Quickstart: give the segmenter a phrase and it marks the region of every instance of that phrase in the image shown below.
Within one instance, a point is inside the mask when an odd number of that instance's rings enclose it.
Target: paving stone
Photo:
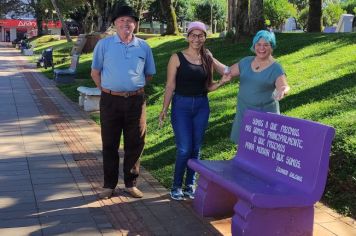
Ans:
[[[336,235],[341,236],[352,236],[356,235],[356,228],[354,228],[351,226],[343,222],[339,221],[333,221],[335,222],[321,223],[318,224],[330,231]]]
[[[19,203],[15,201],[14,200],[13,204],[2,205],[2,207],[0,204],[0,213],[17,212],[23,210],[35,211],[37,210],[37,206],[35,202]]]
[[[28,225],[30,226],[20,227],[14,227],[0,228],[0,235],[6,235],[27,236],[29,235],[34,236],[42,236],[42,233],[40,225]]]
[[[51,225],[48,227],[43,228],[42,231],[44,236],[61,235],[75,235],[92,236],[101,235],[100,231],[90,223],[73,223],[71,224],[67,224]]]
[[[53,215],[49,215],[43,214],[45,215],[40,215],[39,219],[42,225],[46,226],[51,225],[67,224],[76,223],[80,223],[84,222],[89,224],[95,225],[95,222],[93,218],[90,214],[86,213],[82,213],[82,214],[75,213],[71,214],[70,209],[66,209],[62,211],[67,211],[67,213],[65,214]]]
[[[51,189],[47,190],[39,190],[35,191],[36,198],[38,202],[49,201],[61,199],[65,199],[72,198],[82,197],[80,191],[76,190],[62,190],[54,189]]]
[[[79,198],[71,198],[55,200],[50,201],[38,202],[38,207],[40,211],[49,211],[59,209],[71,208],[80,207],[85,205],[88,203],[81,197],[77,197]]]
[[[31,218],[37,218],[37,210],[35,209],[19,209],[15,211],[4,212],[0,212],[0,221],[5,220],[14,219]]]

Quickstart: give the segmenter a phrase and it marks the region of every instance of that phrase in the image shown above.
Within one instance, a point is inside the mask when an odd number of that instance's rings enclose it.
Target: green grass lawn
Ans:
[[[322,200],[326,204],[343,214],[356,218],[356,86],[356,33],[340,34],[293,34],[277,34],[277,48],[274,53],[275,57],[283,66],[286,71],[291,90],[290,95],[281,101],[281,112],[286,115],[315,121],[332,126],[336,129],[336,136],[333,143],[330,164],[330,169],[327,184]],[[162,129],[158,127],[158,116],[161,109],[166,76],[166,68],[170,55],[185,48],[187,44],[182,37],[169,37],[154,37],[147,40],[153,49],[157,70],[157,74],[151,84],[147,86],[148,99],[147,118],[148,128],[147,143],[142,159],[143,166],[148,170],[167,188],[171,187],[173,168],[175,159],[175,149],[173,133],[168,120]],[[239,86],[238,79],[217,91],[209,94],[211,109],[209,124],[202,150],[202,159],[231,159],[235,153],[235,147],[228,139],[236,105],[236,97]],[[252,54],[249,50],[250,41],[234,43],[217,38],[208,38],[207,45],[217,59],[228,65],[235,63],[241,58]],[[90,86],[94,85],[90,78],[90,72],[91,54],[85,54],[81,56],[77,84],[60,86],[61,90],[74,101],[78,97],[76,89],[79,85],[85,84]],[[43,43],[53,46],[55,50],[55,61],[59,61],[66,53],[68,58],[71,45],[62,41]],[[70,61],[66,62],[57,66],[68,66]],[[50,78],[52,72],[48,70],[44,71]]]

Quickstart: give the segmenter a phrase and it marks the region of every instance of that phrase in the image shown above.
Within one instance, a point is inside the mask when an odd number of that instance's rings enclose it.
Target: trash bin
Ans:
[[[47,68],[48,67],[52,67],[53,70],[53,48],[49,48],[45,50],[42,53],[43,61],[43,65],[46,70]]]

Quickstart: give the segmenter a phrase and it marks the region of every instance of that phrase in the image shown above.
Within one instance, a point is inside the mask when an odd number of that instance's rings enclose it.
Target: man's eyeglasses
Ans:
[[[193,34],[189,34],[189,37],[194,40],[196,39],[203,40],[205,39],[205,34],[197,34],[191,33]]]

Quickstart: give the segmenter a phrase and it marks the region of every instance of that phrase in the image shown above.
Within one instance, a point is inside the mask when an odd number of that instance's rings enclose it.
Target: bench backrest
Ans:
[[[81,55],[77,54],[75,54],[71,56],[71,63],[69,69],[74,72],[76,71],[79,61],[79,56]]]
[[[241,128],[238,151],[234,161],[252,171],[256,174],[268,179],[271,183],[286,185],[304,192],[309,199],[317,201],[320,200],[325,187],[329,162],[329,158],[332,140],[335,134],[334,128],[311,121],[270,113],[257,112],[248,110],[245,114]]]

